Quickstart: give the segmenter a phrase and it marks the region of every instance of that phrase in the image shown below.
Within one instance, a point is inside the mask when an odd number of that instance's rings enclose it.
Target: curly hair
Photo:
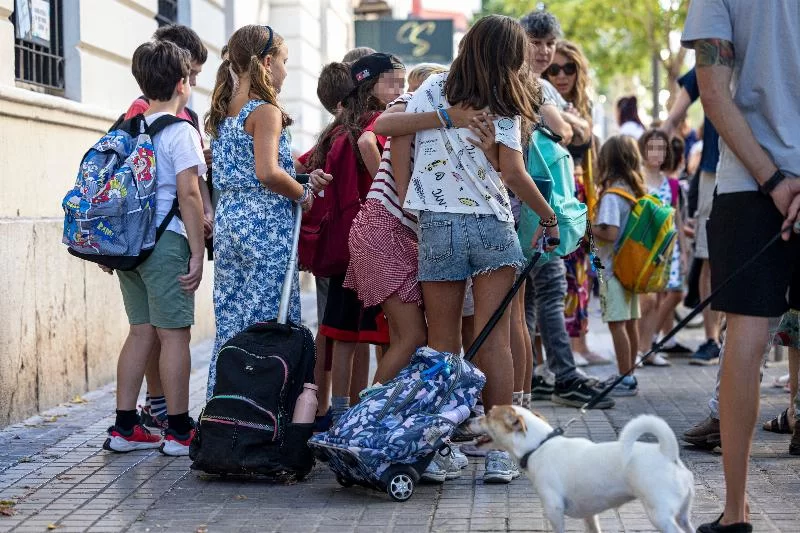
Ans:
[[[556,54],[560,54],[567,58],[567,61],[574,63],[577,67],[576,77],[574,85],[567,95],[563,95],[567,101],[573,104],[583,119],[591,121],[591,103],[589,97],[590,80],[589,76],[588,61],[579,46],[571,41],[562,40],[557,42],[556,47]],[[543,78],[553,83],[546,69],[542,74]]]

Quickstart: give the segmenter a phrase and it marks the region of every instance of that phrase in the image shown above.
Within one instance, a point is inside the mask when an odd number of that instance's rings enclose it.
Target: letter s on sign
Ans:
[[[415,57],[421,57],[428,53],[431,47],[430,43],[422,38],[422,35],[433,35],[436,29],[436,23],[432,21],[419,22],[417,21],[409,21],[399,28],[396,36],[396,40],[401,43],[409,43],[413,45],[412,55]]]

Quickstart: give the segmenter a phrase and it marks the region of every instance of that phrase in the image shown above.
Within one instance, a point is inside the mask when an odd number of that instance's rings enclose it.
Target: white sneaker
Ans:
[[[573,353],[573,358],[576,366],[579,367],[585,367],[589,365],[589,363],[580,353],[574,352]]]
[[[498,450],[493,450],[487,453],[485,464],[485,471],[483,477],[483,483],[510,483],[513,479],[518,478],[520,474],[509,454],[507,452]]]
[[[671,362],[665,357],[661,353],[656,353],[643,360],[640,354],[639,359],[639,365],[643,366],[666,367],[671,366]]]
[[[466,455],[461,451],[459,446],[454,444],[450,444],[451,454],[453,464],[460,469],[464,469],[469,465],[469,461]]]

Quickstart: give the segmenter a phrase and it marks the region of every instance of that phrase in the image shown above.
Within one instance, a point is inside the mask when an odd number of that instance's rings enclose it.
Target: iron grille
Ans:
[[[63,17],[62,0],[50,0],[50,35],[49,44],[45,45],[29,40],[16,37],[15,32],[15,76],[17,81],[40,88],[49,93],[63,95],[64,89],[64,58],[63,35]],[[16,28],[16,14],[12,14],[11,19]]]

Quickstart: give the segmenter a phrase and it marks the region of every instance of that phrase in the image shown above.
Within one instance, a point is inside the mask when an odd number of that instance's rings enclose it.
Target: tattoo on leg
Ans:
[[[735,57],[733,44],[729,41],[720,39],[702,39],[695,41],[696,61],[698,67],[712,66],[717,65],[733,67]]]

